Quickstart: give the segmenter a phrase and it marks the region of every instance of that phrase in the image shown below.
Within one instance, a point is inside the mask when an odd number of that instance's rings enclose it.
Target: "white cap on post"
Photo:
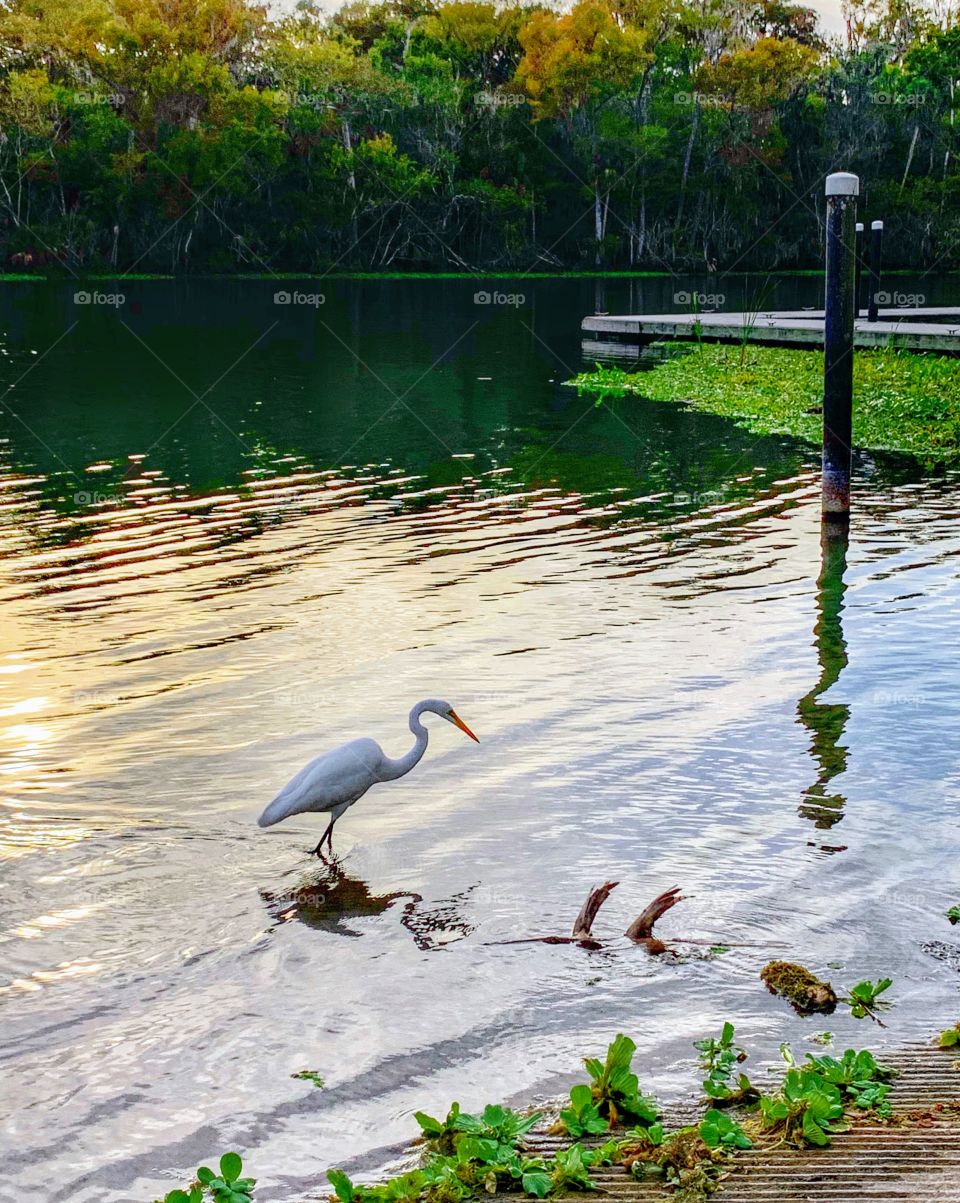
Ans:
[[[871,230],[883,230],[884,224],[882,220],[876,220],[871,223]]]
[[[826,177],[825,192],[826,196],[859,196],[859,177],[853,173],[843,172],[835,172]]]
[[[857,222],[855,228],[857,232],[863,232],[865,228],[863,222]]]

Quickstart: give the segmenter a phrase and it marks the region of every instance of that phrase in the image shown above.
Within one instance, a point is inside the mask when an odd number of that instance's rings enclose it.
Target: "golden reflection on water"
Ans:
[[[644,1021],[645,1057],[681,1059],[714,1022],[718,990],[760,1037],[783,1037],[746,951],[679,970],[636,958],[587,967],[555,949],[509,952],[497,940],[566,930],[588,885],[615,875],[630,913],[677,880],[690,895],[681,929],[694,938],[723,934],[752,948],[802,946],[812,959],[842,957],[862,975],[881,976],[863,931],[874,900],[816,872],[810,863],[861,866],[875,833],[864,802],[862,708],[842,695],[852,667],[850,590],[891,577],[890,624],[918,562],[948,589],[956,495],[929,490],[921,532],[931,550],[910,555],[917,532],[865,511],[863,548],[842,564],[821,565],[817,478],[806,469],[771,481],[744,477],[746,493],[698,505],[527,482],[500,468],[441,485],[389,468],[313,472],[298,461],[295,472],[193,498],[134,476],[120,503],[80,514],[52,515],[31,494],[19,519],[16,551],[0,560],[0,598],[12,620],[2,633],[0,827],[3,1006],[23,1027],[18,1080],[25,1106],[47,1106],[67,1073],[93,1095],[62,1104],[71,1137],[113,1151],[134,1132],[167,1132],[171,1098],[190,1098],[186,1135],[200,1124],[229,1127],[242,1109],[264,1158],[303,1108],[325,1159],[344,1147],[344,1119],[305,1109],[290,1072],[316,1063],[348,1092],[358,1133],[379,1105],[402,1118],[455,1086],[446,1073],[468,1064],[489,1096],[535,1091],[573,1047]],[[337,826],[339,864],[323,866],[305,857],[319,835],[309,816],[266,834],[254,826],[261,804],[310,756],[343,738],[370,733],[393,755],[407,749],[409,704],[426,695],[448,696],[482,739],[476,748],[434,729],[427,758],[409,780],[372,793]],[[806,848],[822,812],[807,813],[812,779],[843,799],[844,854],[827,858]],[[899,853],[879,874],[887,884],[928,853],[905,815],[893,814]],[[913,936],[899,930],[882,941],[919,974]],[[47,1027],[57,1055],[55,1081],[40,1085],[48,1058]]]
[[[96,976],[104,967],[86,957],[73,962],[63,962],[52,968],[44,970],[37,969],[27,978],[16,978],[5,985],[0,984],[0,995],[22,993],[34,993],[48,987],[80,978],[84,979]]]

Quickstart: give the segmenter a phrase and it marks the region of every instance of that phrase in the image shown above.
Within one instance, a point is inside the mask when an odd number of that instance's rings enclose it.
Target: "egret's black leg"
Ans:
[[[325,840],[329,845],[332,853],[332,830],[336,819],[331,819],[330,823],[321,837],[319,842],[313,851],[312,854],[318,857],[322,857],[322,850]]]

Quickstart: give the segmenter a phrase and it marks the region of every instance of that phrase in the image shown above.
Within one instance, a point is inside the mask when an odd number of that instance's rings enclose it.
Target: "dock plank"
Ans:
[[[754,314],[710,312],[695,314],[591,315],[582,319],[581,328],[584,333],[647,341],[682,338],[722,342],[749,342],[788,346],[823,346],[823,311],[785,311]],[[854,344],[858,347],[891,347],[920,350],[960,352],[960,308],[942,307],[885,311],[883,320],[871,323],[864,318],[855,320]],[[936,322],[916,319],[930,317],[957,317],[955,322]]]

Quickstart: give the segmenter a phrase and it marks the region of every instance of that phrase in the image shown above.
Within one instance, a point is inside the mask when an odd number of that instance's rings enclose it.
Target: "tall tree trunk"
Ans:
[[[599,164],[595,169],[594,189],[594,212],[596,249],[595,250],[595,266],[600,267],[602,263],[602,238],[603,228],[599,178]]]
[[[919,121],[915,126],[900,187],[901,194],[903,190],[910,170],[919,134]]]
[[[699,99],[696,99],[690,133],[685,153],[677,216],[677,226],[681,222],[683,214],[686,190],[692,157],[692,153],[700,119],[700,106]]]
[[[357,192],[356,177],[353,165],[352,134],[348,118],[342,117],[342,137],[344,148],[348,154],[350,165],[348,175],[348,182],[353,198],[353,205],[351,223],[351,230],[354,247],[358,241],[357,198]]]

